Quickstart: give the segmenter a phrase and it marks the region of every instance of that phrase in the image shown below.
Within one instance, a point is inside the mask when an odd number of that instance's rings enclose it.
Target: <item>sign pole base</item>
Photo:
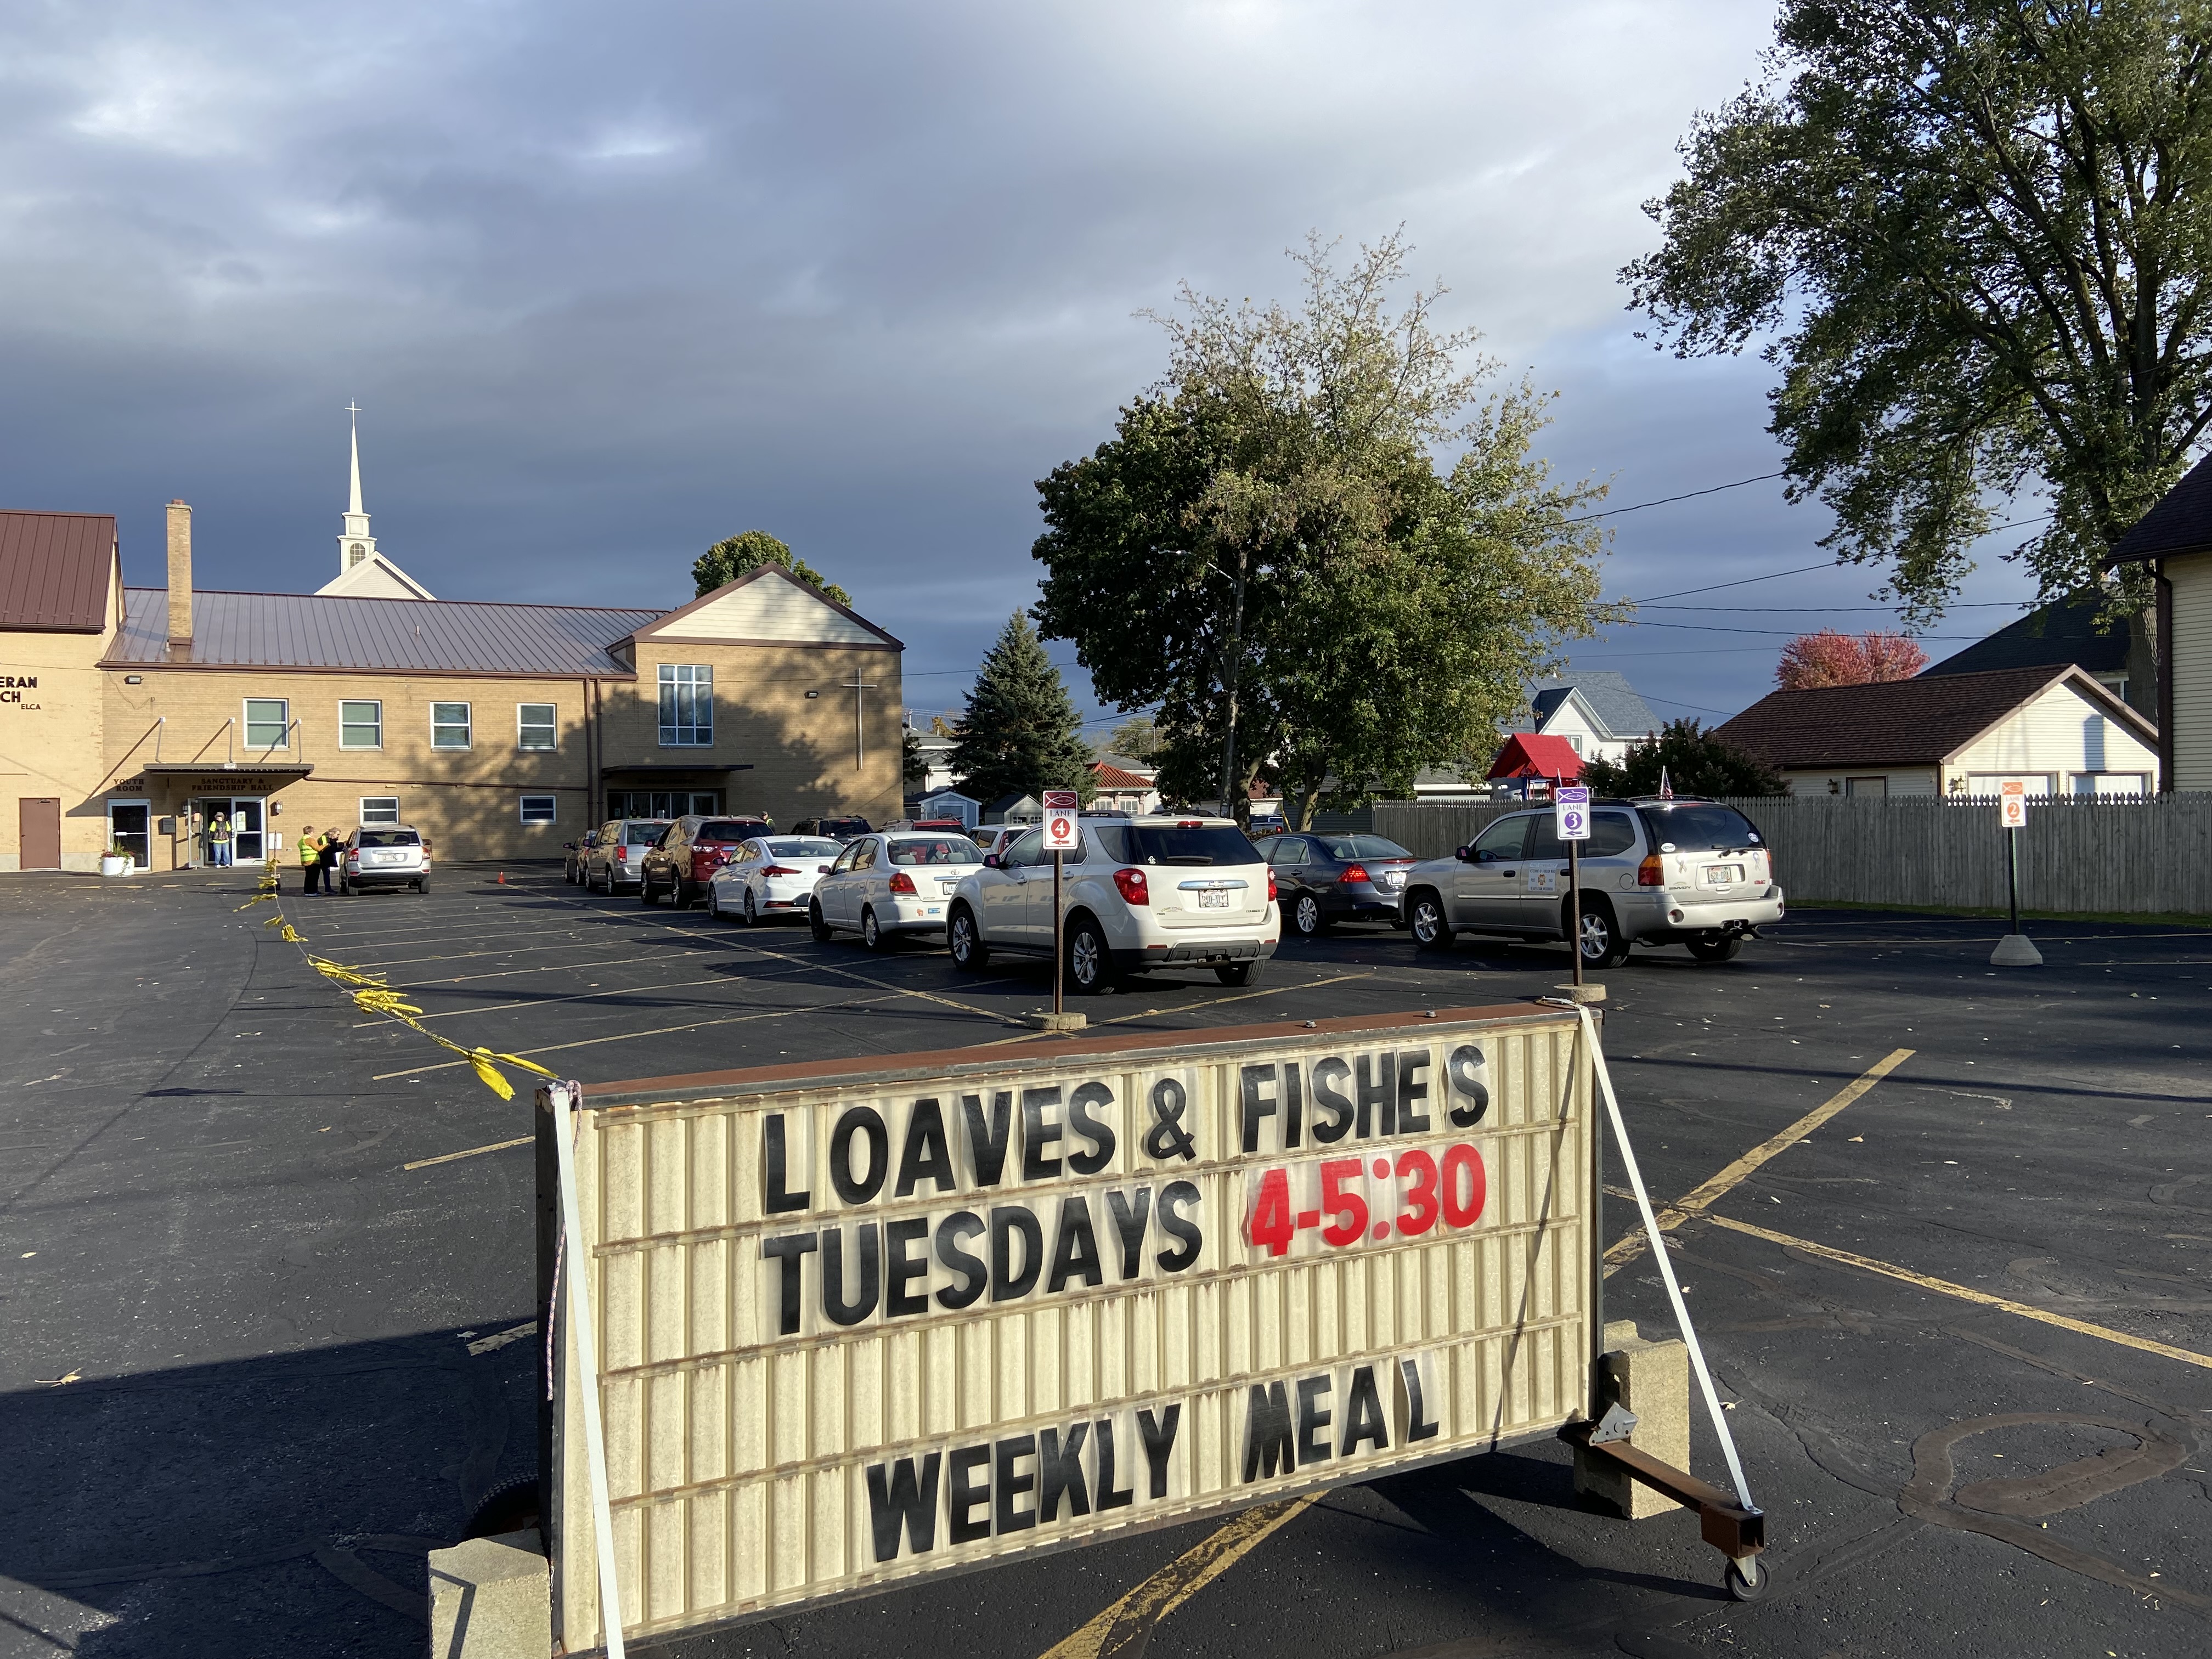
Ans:
[[[2014,932],[2002,937],[1990,959],[1993,965],[2008,967],[2041,966],[2045,959],[2026,935]]]

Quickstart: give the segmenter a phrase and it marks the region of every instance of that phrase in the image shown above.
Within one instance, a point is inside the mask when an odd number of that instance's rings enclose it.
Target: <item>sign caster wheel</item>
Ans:
[[[1772,1582],[1772,1576],[1758,1556],[1751,1556],[1741,1561],[1730,1558],[1724,1570],[1724,1588],[1732,1600],[1740,1602],[1755,1602],[1765,1597]]]

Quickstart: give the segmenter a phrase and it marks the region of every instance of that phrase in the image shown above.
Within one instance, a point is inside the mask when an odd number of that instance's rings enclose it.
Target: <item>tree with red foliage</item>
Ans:
[[[1775,678],[1782,689],[1802,690],[1891,681],[1911,678],[1928,664],[1926,653],[1908,636],[1896,632],[1872,631],[1860,636],[1825,629],[1795,639],[1783,648]]]

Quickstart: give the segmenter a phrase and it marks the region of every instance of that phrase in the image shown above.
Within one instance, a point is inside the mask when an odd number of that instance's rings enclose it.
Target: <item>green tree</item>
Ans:
[[[1316,805],[1353,805],[1383,790],[1405,792],[1421,769],[1486,761],[1528,682],[1554,665],[1558,645],[1603,621],[1595,564],[1604,532],[1573,518],[1601,490],[1556,485],[1530,450],[1549,401],[1522,383],[1468,415],[1487,360],[1463,362],[1475,337],[1437,331],[1431,313],[1442,289],[1418,291],[1394,313],[1407,251],[1395,235],[1339,270],[1317,239],[1299,257],[1305,291],[1297,307],[1233,306],[1184,290],[1182,313],[1163,320],[1171,340],[1167,377],[1122,410],[1113,438],[1038,483],[1048,528],[1033,550],[1048,570],[1036,614],[1047,636],[1073,640],[1100,694],[1124,708],[1157,703],[1161,787],[1172,799],[1219,798],[1244,818],[1249,785],[1263,763],[1281,782],[1291,821],[1304,828]],[[1462,453],[1441,475],[1433,456],[1446,448]]]
[[[902,780],[908,787],[925,784],[930,769],[927,760],[921,751],[919,734],[911,726],[902,729]]]
[[[950,763],[962,791],[985,804],[1010,793],[1033,793],[1044,787],[1074,787],[1086,803],[1095,792],[1088,748],[1080,737],[1080,719],[1057,669],[1026,618],[1017,611],[986,657],[966,700]]]
[[[1850,561],[1887,563],[1891,587],[1921,620],[1939,612],[1968,568],[1967,545],[2020,511],[2004,503],[2022,489],[2048,491],[2049,521],[2019,549],[2051,596],[2098,580],[2097,561],[2183,471],[2212,413],[2212,4],[2188,0],[1783,0],[1765,81],[1696,123],[1682,145],[1687,175],[1647,210],[1664,230],[1663,246],[1622,275],[1679,356],[1735,352],[1760,335],[1780,374],[1769,429],[1786,444],[1791,498],[1820,497],[1836,514],[1828,544]],[[2132,566],[2118,602],[2139,604]]]
[[[1163,747],[1164,741],[1152,715],[1142,714],[1124,721],[1114,728],[1105,744],[1105,751],[1150,765]]]
[[[1715,796],[1772,796],[1786,793],[1783,780],[1755,759],[1704,731],[1698,720],[1686,719],[1666,722],[1656,739],[1632,749],[1619,763],[1597,757],[1585,762],[1577,781],[1591,788],[1595,796],[1649,795],[1656,793],[1662,769],[1676,793]]]
[[[838,604],[851,606],[850,593],[795,556],[786,544],[765,532],[750,530],[716,543],[693,565],[696,593],[702,596],[765,564],[778,565],[815,587]]]

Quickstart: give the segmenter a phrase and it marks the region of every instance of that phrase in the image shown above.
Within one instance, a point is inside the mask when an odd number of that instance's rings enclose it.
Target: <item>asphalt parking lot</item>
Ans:
[[[1324,1495],[1237,1553],[1204,1523],[672,1644],[682,1656],[960,1653],[999,1659],[1127,1655],[2196,1655],[2212,1639],[2204,1439],[2212,1418],[2212,932],[2183,926],[2034,923],[2042,969],[1990,969],[1993,923],[1808,910],[1717,969],[1654,951],[1610,972],[1607,1047],[1656,1200],[1685,1206],[1675,1256],[1773,1539],[1774,1587],[1755,1605],[1730,1603],[1689,1515],[1626,1524],[1576,1506],[1564,1448],[1543,1444]],[[502,1103],[450,1054],[356,1010],[249,909],[250,872],[118,882],[70,876],[0,876],[0,1655],[419,1655],[425,1549],[453,1540],[483,1491],[532,1467],[535,1349],[526,1094]],[[315,951],[405,986],[434,1029],[592,1080],[1017,1039],[1049,992],[1043,969],[1017,964],[966,979],[932,947],[884,954],[582,893],[551,872],[451,868],[430,894],[283,900]],[[1166,1029],[1513,1001],[1565,978],[1565,949],[1464,942],[1446,958],[1418,957],[1402,934],[1364,927],[1285,949],[1251,988],[1166,975],[1085,1006],[1093,1020]],[[1608,1281],[1607,1315],[1670,1334],[1651,1263],[1634,1255]],[[1716,1477],[1720,1459],[1701,1425],[1692,1461]]]

